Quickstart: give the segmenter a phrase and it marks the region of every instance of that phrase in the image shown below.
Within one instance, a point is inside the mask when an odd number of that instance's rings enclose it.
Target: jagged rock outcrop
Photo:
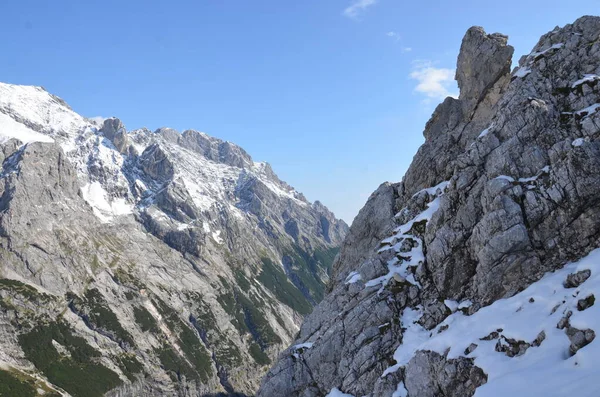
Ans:
[[[486,34],[479,26],[469,29],[461,45],[456,74],[460,89],[459,99],[448,98],[439,105],[424,129],[425,140],[400,184],[383,184],[371,197],[352,226],[334,266],[329,294],[304,321],[294,346],[309,346],[299,355],[294,347],[284,351],[263,381],[258,397],[324,396],[335,389],[354,396],[440,396],[563,395],[567,390],[586,396],[595,396],[595,384],[579,380],[583,376],[598,377],[598,371],[581,363],[599,357],[600,349],[594,345],[595,310],[591,296],[600,289],[597,264],[600,242],[600,17],[582,17],[572,24],[547,33],[511,74],[512,48],[502,34]]]
[[[362,227],[357,227],[351,228],[340,250],[340,254],[334,263],[332,281],[330,287],[340,283],[345,276],[350,272],[350,268],[353,264],[361,262],[371,255],[372,248],[379,244],[379,242],[389,234],[393,228],[394,224],[394,213],[395,203],[398,196],[398,192],[399,186],[388,183],[384,183],[370,196],[366,204],[360,211],[353,223]]]
[[[14,390],[43,391],[45,396],[103,397],[154,396],[253,396],[272,359],[294,338],[301,320],[323,296],[332,262],[349,228],[320,203],[311,204],[295,189],[278,179],[268,164],[254,162],[242,148],[195,131],[179,132],[169,129],[128,131],[117,117],[95,123],[78,115],[61,100],[40,88],[0,84],[0,317],[0,383]]]
[[[112,142],[117,150],[122,154],[126,154],[129,144],[126,130],[122,122],[118,119],[113,117],[108,119],[104,120],[102,128],[100,130],[104,135],[108,139]]]
[[[466,117],[480,103],[491,88],[503,77],[510,73],[512,57],[514,50],[511,46],[507,45],[508,37],[499,33],[487,34],[482,27],[471,27],[463,39],[457,62],[456,79],[460,92],[459,101],[463,106],[463,113]]]
[[[442,390],[445,396],[462,397],[472,395],[476,388],[486,383],[487,377],[480,368],[473,365],[473,360],[462,357],[452,360],[447,360],[441,355],[437,353],[429,351],[417,351],[406,367],[405,384],[406,389],[409,395],[420,396],[431,396],[438,395]]]
[[[141,156],[139,158],[139,165],[143,172],[152,179],[158,182],[167,182],[173,179],[175,173],[173,163],[163,148],[158,144],[153,144],[145,149]]]

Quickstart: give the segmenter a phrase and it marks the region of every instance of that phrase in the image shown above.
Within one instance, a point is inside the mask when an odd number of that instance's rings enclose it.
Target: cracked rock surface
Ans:
[[[302,319],[324,295],[330,266],[349,227],[319,202],[311,203],[300,193],[279,179],[268,164],[255,162],[242,148],[196,131],[179,132],[169,129],[128,131],[120,120],[112,118],[97,122],[80,117],[61,100],[41,88],[0,84],[0,367],[0,375],[30,378],[40,390],[79,397],[254,395],[266,370],[279,351],[293,340]]]
[[[425,140],[401,183],[386,183],[373,193],[354,222],[336,260],[328,295],[304,321],[295,343],[312,343],[297,361],[286,349],[264,379],[257,396],[324,396],[335,388],[354,396],[472,396],[479,388],[484,395],[512,395],[493,391],[505,387],[485,372],[499,367],[478,367],[478,356],[500,357],[498,363],[530,357],[560,339],[558,357],[581,354],[593,344],[594,332],[569,327],[569,311],[574,317],[579,298],[573,288],[586,288],[595,270],[585,269],[561,278],[549,295],[528,296],[545,274],[563,268],[568,262],[580,260],[600,246],[600,50],[600,17],[583,17],[571,24],[543,35],[530,54],[521,58],[517,69],[510,71],[513,50],[506,35],[486,33],[480,26],[469,29],[462,42],[456,74],[460,89],[459,99],[447,98],[439,105],[424,129]],[[514,308],[498,310],[498,316],[525,316],[545,310],[543,303],[555,308],[539,318],[549,325],[532,325],[525,341],[510,328],[501,329],[498,324],[464,326],[466,331],[483,327],[473,340],[450,339],[469,318],[486,318],[509,297],[515,297]],[[595,310],[589,298],[581,303],[582,315]]]

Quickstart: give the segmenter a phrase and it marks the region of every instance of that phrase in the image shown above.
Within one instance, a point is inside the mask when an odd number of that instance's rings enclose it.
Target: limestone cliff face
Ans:
[[[310,203],[298,192],[278,178],[268,164],[255,162],[242,148],[193,130],[181,133],[167,128],[129,131],[115,117],[98,123],[79,116],[62,101],[40,88],[0,84],[0,336],[0,383],[29,379],[40,390],[74,396],[168,396],[253,395],[272,358],[293,340],[303,316],[323,298],[331,264],[349,227],[319,202]]]
[[[513,50],[505,36],[474,27],[468,30],[461,45],[456,74],[461,93],[458,99],[448,98],[436,108],[424,131],[425,140],[401,183],[380,185],[355,220],[335,262],[329,294],[304,321],[295,345],[283,352],[262,383],[258,396],[324,396],[337,390],[355,396],[443,396],[564,395],[564,384],[586,396],[594,395],[593,389],[579,378],[599,375],[590,367],[582,368],[583,361],[597,359],[600,352],[595,346],[593,292],[597,289],[595,260],[600,240],[600,17],[582,17],[574,23],[547,33],[511,73],[510,67]],[[530,387],[510,376],[520,372]]]

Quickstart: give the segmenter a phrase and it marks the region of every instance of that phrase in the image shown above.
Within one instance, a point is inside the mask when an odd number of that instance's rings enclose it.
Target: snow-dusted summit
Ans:
[[[168,128],[127,131],[119,119],[93,120],[78,115],[62,100],[39,87],[0,84],[0,335],[0,375],[13,379],[29,378],[38,389],[76,396],[196,396],[223,393],[253,394],[271,359],[292,340],[302,318],[323,298],[331,264],[349,227],[319,202],[309,203],[303,195],[278,178],[268,164],[255,162],[241,147],[190,129],[181,133]]]

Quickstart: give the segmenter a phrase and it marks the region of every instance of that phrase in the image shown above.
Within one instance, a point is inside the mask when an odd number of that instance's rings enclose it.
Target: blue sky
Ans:
[[[529,52],[541,34],[575,20],[578,16],[600,12],[600,1],[506,0],[500,2],[462,1],[339,0],[254,0],[138,1],[22,0],[0,2],[0,54],[0,81],[41,86],[66,100],[76,111],[86,116],[117,116],[130,128],[168,126],[179,130],[196,129],[243,146],[257,161],[270,161],[277,174],[312,200],[319,199],[349,223],[375,188],[384,181],[400,181],[422,139],[422,130],[434,107],[445,95],[457,93],[452,77],[463,33],[472,25],[482,25],[487,31],[509,34],[509,41],[515,48],[515,59]]]

